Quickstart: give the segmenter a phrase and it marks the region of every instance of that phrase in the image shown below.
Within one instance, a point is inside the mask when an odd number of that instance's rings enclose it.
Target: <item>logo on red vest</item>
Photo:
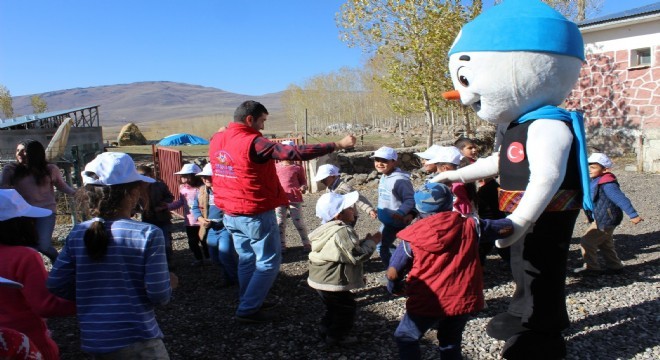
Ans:
[[[509,145],[506,152],[508,160],[512,162],[513,163],[518,163],[524,160],[525,159],[524,146],[519,142],[514,142]]]

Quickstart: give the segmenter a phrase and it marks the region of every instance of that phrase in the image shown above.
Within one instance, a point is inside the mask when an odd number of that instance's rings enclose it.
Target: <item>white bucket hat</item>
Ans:
[[[613,164],[613,163],[609,157],[603,153],[593,153],[589,156],[588,161],[588,163],[597,163],[604,167],[605,168],[612,168]]]
[[[155,180],[146,176],[141,175],[137,172],[133,159],[128,155],[124,153],[114,152],[106,152],[100,154],[94,159],[86,165],[84,171],[81,173],[84,185],[116,185],[130,183],[140,181],[151,183],[155,182]]]
[[[284,145],[295,146],[295,142],[291,140],[285,140],[280,143]]]
[[[426,162],[430,164],[443,163],[450,163],[456,165],[460,164],[461,153],[456,147],[452,146],[441,147],[437,151],[436,156]]]
[[[375,151],[371,158],[380,158],[388,160],[397,160],[397,152],[392,148],[385,146],[382,147]]]
[[[211,168],[211,163],[207,163],[203,168],[202,171],[197,173],[196,176],[213,176],[212,167]]]
[[[429,148],[422,152],[419,152],[413,153],[422,159],[429,160],[437,156],[441,147],[441,146],[434,144],[429,147]]]
[[[201,168],[196,164],[192,163],[193,164],[187,163],[182,166],[182,167],[180,171],[173,173],[176,174],[182,175],[189,174],[196,174],[200,172],[201,172]]]
[[[323,180],[330,176],[338,176],[340,175],[339,168],[331,164],[325,164],[320,166],[317,170],[317,172],[313,179],[314,181],[318,182]]]
[[[14,189],[0,189],[0,221],[4,221],[12,218],[21,217],[45,217],[52,214],[52,210],[32,206],[26,202],[20,194]]]
[[[331,220],[345,209],[351,207],[359,199],[359,194],[357,191],[353,191],[344,195],[338,194],[334,192],[330,192],[323,195],[318,199],[316,206],[316,216],[321,218],[323,224]]]

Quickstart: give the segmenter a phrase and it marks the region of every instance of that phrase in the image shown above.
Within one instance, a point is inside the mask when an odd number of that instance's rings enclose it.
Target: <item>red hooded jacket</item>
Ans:
[[[408,312],[415,315],[435,317],[440,316],[453,316],[471,313],[483,309],[484,303],[482,269],[479,262],[476,227],[475,221],[471,218],[464,218],[456,212],[442,212],[416,222],[398,233],[397,237],[409,242],[413,250],[413,264],[406,283],[406,292],[408,296],[406,307]]]

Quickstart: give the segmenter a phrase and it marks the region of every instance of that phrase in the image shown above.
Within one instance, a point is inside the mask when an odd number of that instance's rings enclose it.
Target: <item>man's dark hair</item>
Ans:
[[[256,101],[249,100],[240,104],[235,111],[234,116],[234,122],[244,123],[248,115],[251,115],[255,120],[259,118],[262,114],[268,114],[268,112],[264,105]]]

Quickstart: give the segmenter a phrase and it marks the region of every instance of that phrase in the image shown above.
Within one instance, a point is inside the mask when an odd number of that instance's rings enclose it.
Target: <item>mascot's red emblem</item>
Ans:
[[[524,160],[525,159],[524,146],[519,142],[512,142],[507,149],[507,159],[513,163],[518,163]]]

